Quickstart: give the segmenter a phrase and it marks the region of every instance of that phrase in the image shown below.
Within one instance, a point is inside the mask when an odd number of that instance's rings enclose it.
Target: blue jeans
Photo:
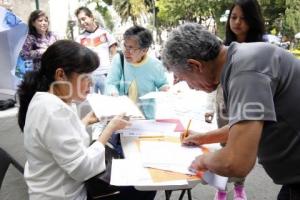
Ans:
[[[107,75],[108,74],[94,74],[96,75],[92,75],[93,83],[93,89],[95,93],[99,93],[100,92],[102,94],[104,94],[105,90],[105,83]]]

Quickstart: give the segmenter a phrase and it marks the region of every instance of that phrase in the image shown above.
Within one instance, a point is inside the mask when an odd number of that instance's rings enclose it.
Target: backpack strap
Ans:
[[[125,79],[124,64],[124,56],[122,51],[118,51],[118,52],[120,56],[121,63],[122,77],[124,85],[124,89],[123,87],[124,91],[123,90],[124,94],[126,94],[125,91]]]
[[[123,72],[122,71],[124,77],[124,56],[122,51],[118,51],[118,52],[120,56],[121,64],[122,70]]]

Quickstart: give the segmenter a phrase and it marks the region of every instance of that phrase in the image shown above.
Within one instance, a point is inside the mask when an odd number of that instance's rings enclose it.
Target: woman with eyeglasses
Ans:
[[[122,68],[121,56],[117,55],[113,58],[111,71],[108,75],[107,83],[106,87],[107,87],[106,93],[109,95],[128,95],[131,100],[137,104],[143,113],[146,119],[151,119],[155,118],[155,103],[153,99],[149,100],[140,100],[139,97],[153,91],[167,91],[169,87],[165,72],[162,63],[156,58],[148,55],[148,51],[153,41],[150,31],[140,26],[134,26],[125,31],[123,38],[123,45],[124,63]]]

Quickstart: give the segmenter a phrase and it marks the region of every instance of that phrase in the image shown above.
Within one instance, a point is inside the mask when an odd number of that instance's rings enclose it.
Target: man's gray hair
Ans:
[[[220,40],[214,35],[208,31],[202,26],[196,23],[186,23],[178,27],[171,32],[164,46],[162,58],[164,66],[169,70],[174,68],[184,70],[188,70],[187,61],[189,59],[194,59],[200,61],[209,61],[215,59],[218,55],[222,44]]]

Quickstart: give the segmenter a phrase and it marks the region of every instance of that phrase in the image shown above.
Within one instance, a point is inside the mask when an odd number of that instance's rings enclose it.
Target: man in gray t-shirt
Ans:
[[[190,167],[196,170],[208,170],[229,177],[233,176],[240,177],[246,176],[252,169],[258,156],[260,162],[274,182],[284,186],[277,199],[290,198],[300,198],[300,106],[296,106],[300,101],[300,75],[300,61],[288,52],[271,44],[261,43],[233,43],[228,47],[223,46],[217,38],[198,24],[189,23],[180,26],[171,33],[165,45],[163,53],[163,62],[167,69],[172,72],[180,80],[185,80],[191,88],[210,92],[214,91],[220,82],[223,89],[226,108],[229,114],[229,125],[205,134],[193,135],[183,139],[183,143],[197,145],[218,142],[227,142],[227,146],[213,153],[197,157]]]
[[[227,56],[227,61],[223,69],[221,81],[224,91],[225,103],[229,112],[229,126],[232,127],[233,125],[246,120],[252,120],[264,121],[263,130],[259,144],[258,153],[259,162],[262,164],[275,183],[281,184],[300,183],[300,107],[298,104],[300,101],[300,97],[299,93],[300,89],[300,60],[294,58],[294,56],[282,49],[269,44],[260,43],[246,44],[247,43],[240,44],[234,43],[228,47]]]

